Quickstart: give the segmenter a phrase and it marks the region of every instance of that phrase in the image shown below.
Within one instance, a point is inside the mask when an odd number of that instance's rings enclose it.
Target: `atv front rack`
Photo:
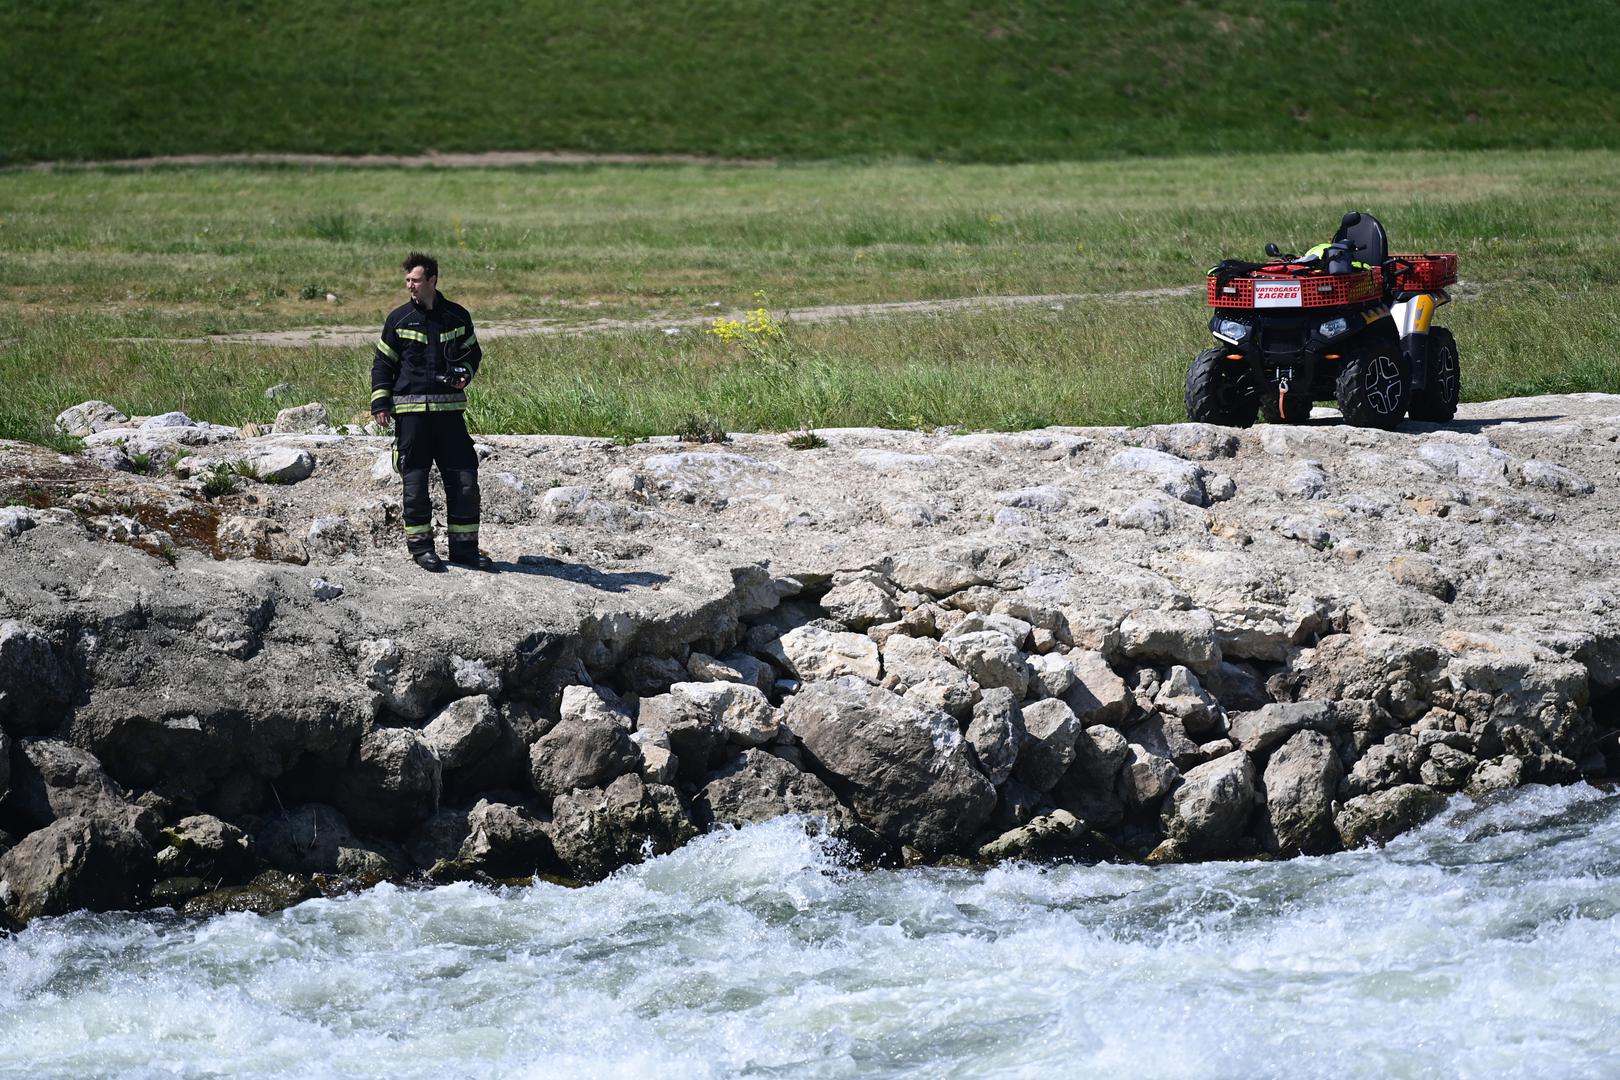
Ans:
[[[1220,308],[1316,308],[1339,307],[1371,303],[1381,298],[1384,290],[1382,270],[1376,267],[1347,274],[1328,274],[1318,264],[1272,263],[1243,274],[1233,275],[1213,273],[1208,276],[1207,290],[1208,306]]]
[[[1276,262],[1259,265],[1239,264],[1243,269],[1218,268],[1207,277],[1207,302],[1210,307],[1236,309],[1275,308],[1310,309],[1354,306],[1374,303],[1384,296],[1386,279],[1384,267],[1373,267],[1351,273],[1329,274],[1321,264]],[[1394,290],[1402,292],[1431,292],[1457,282],[1457,256],[1453,254],[1392,255],[1387,265]]]

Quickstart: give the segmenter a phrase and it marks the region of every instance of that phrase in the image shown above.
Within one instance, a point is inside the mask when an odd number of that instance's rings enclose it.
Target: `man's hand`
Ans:
[[[380,411],[372,414],[375,422],[381,427],[385,429],[391,427],[393,420],[393,415],[391,411]]]

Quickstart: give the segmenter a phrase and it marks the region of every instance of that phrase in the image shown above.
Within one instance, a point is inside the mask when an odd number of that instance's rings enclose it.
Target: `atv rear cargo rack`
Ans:
[[[1457,283],[1457,254],[1398,254],[1390,257],[1395,270],[1395,289],[1408,292],[1430,292]]]

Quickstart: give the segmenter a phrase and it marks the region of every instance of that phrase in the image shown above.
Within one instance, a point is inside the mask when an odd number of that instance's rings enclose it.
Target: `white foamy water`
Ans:
[[[1460,799],[1442,819],[1384,849],[1293,861],[1154,868],[1120,866],[854,872],[788,821],[712,836],[590,888],[378,890],[264,917],[242,914],[195,922],[161,914],[45,919],[0,946],[0,1077],[781,1077],[1596,1077],[1620,1075],[1620,796],[1582,787],[1526,790],[1483,810]]]

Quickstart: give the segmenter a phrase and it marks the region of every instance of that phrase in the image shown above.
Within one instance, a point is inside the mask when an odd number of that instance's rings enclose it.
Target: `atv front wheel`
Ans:
[[[1225,359],[1225,348],[1215,347],[1204,351],[1196,357],[1187,375],[1184,395],[1186,414],[1190,421],[1237,427],[1248,427],[1254,425],[1259,405],[1249,371],[1239,363]]]
[[[1411,374],[1397,337],[1392,333],[1373,336],[1346,353],[1336,384],[1337,401],[1345,420],[1352,425],[1390,430],[1397,426],[1406,413],[1411,396]]]
[[[1409,414],[1415,420],[1447,423],[1454,418],[1460,397],[1460,363],[1455,339],[1449,330],[1437,326],[1431,332],[1429,342],[1430,356],[1425,389],[1413,391]]]

